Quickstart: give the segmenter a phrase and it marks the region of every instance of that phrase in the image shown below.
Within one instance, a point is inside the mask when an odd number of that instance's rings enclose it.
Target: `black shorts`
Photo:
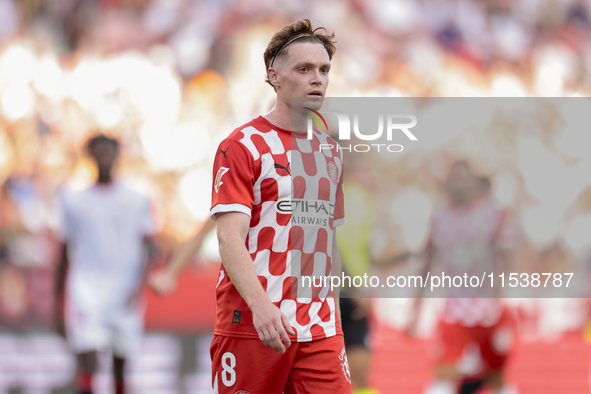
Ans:
[[[344,335],[345,347],[360,346],[367,347],[368,339],[368,322],[365,316],[360,319],[354,319],[352,316],[356,306],[352,299],[348,298],[340,298],[340,303],[342,322],[342,328]]]

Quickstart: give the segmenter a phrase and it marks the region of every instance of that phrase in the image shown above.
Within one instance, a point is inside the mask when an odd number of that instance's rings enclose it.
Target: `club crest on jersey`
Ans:
[[[347,381],[347,382],[351,383],[351,378],[348,360],[345,348],[343,348],[341,353],[339,357],[339,360],[343,362],[341,364],[342,370]]]
[[[338,169],[336,165],[333,161],[329,161],[327,165],[327,171],[330,179],[334,184],[338,184]]]
[[[221,180],[222,176],[229,171],[229,168],[224,167],[220,167],[216,175],[214,186],[216,193],[219,191],[219,187],[224,183]]]

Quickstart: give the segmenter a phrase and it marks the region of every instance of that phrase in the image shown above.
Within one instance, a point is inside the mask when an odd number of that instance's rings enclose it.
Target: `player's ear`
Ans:
[[[276,67],[270,67],[268,70],[268,77],[270,82],[275,88],[279,87],[280,83],[279,84],[278,74],[275,68]]]

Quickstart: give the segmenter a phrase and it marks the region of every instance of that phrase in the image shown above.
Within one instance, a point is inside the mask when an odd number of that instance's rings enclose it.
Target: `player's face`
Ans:
[[[466,203],[472,198],[478,185],[475,177],[467,166],[454,166],[451,171],[447,185],[447,189],[452,200],[457,203]]]
[[[110,174],[113,168],[117,158],[117,150],[111,143],[103,142],[98,144],[93,148],[91,153],[97,165],[100,174]]]
[[[322,44],[305,42],[299,43],[295,42],[289,45],[287,56],[283,57],[277,68],[278,79],[277,92],[280,99],[290,106],[292,97],[306,97],[310,99],[306,104],[316,109],[320,109],[329,81],[330,60],[327,52]]]

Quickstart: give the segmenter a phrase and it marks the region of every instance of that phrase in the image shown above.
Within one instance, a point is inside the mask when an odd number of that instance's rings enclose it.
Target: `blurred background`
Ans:
[[[304,17],[337,33],[338,42],[331,72],[330,96],[506,97],[513,96],[586,97],[591,91],[591,0],[351,0],[347,1],[81,0],[0,0],[0,367],[0,392],[49,393],[67,384],[73,375],[74,361],[62,339],[52,332],[53,278],[58,254],[59,196],[66,191],[85,189],[97,176],[82,146],[97,130],[119,139],[122,144],[119,177],[151,197],[159,226],[158,245],[166,253],[195,232],[209,215],[213,157],[218,143],[237,126],[272,109],[274,93],[264,82],[263,52],[272,35],[284,25]],[[422,154],[375,158],[374,172],[394,181],[370,186],[378,213],[370,246],[372,256],[386,257],[420,250],[426,245],[430,216],[443,197],[440,187],[453,161],[467,158],[478,175],[489,178],[495,199],[512,213],[523,234],[519,263],[531,270],[549,255],[566,265],[570,261],[588,261],[591,238],[591,133],[556,125],[571,116],[558,108],[541,120],[542,127],[525,130],[496,126],[493,131],[466,138],[468,131],[431,141]],[[192,267],[183,274],[177,291],[166,299],[149,294],[144,347],[129,366],[133,393],[210,393],[209,345],[214,321],[214,290],[219,262],[215,238],[210,237]],[[517,350],[508,367],[508,378],[524,393],[590,393],[591,349],[583,337],[589,310],[584,300],[515,300],[511,302],[522,318]],[[433,375],[429,354],[430,328],[426,322],[419,338],[404,335],[404,307],[392,299],[375,301],[372,328],[373,358],[369,381],[384,393],[419,393]],[[99,393],[109,393],[109,376],[105,371],[98,380]],[[409,216],[407,206],[422,211],[422,217]],[[408,224],[419,219],[423,227]]]

